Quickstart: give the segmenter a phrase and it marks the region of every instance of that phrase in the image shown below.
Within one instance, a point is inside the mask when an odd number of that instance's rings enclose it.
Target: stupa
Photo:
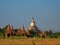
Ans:
[[[29,26],[29,30],[33,30],[34,32],[39,33],[39,29],[37,27],[35,23],[34,18],[32,18],[32,20]]]

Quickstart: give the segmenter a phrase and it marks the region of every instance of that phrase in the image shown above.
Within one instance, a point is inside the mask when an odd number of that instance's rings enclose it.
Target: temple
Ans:
[[[10,26],[10,24],[8,24],[5,32],[4,35],[5,37],[9,36],[8,37],[16,35],[15,34],[15,33],[13,29],[13,26]]]
[[[46,36],[45,33],[46,32],[41,32],[38,27],[37,27],[35,23],[34,18],[32,18],[32,20],[28,28],[26,29],[25,29],[23,24],[22,27],[23,28],[14,29],[13,26],[12,26],[9,24],[7,25],[6,30],[4,34],[5,37],[16,36],[16,35],[21,36],[25,36],[29,37],[33,35],[32,34],[34,33],[35,35],[39,35],[43,37]],[[33,33],[32,32],[30,31],[33,31]]]

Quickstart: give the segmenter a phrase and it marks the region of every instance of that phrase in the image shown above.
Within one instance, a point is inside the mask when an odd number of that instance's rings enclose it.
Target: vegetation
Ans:
[[[29,31],[31,35],[31,37],[39,37],[39,35],[35,32],[32,30]]]
[[[58,39],[46,38],[31,38],[19,39],[12,39],[8,38],[10,39],[0,39],[0,45],[60,45],[60,39],[58,37]]]

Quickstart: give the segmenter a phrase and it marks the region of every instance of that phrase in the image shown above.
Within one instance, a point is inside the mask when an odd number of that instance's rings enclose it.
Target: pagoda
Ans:
[[[34,31],[35,33],[39,33],[40,30],[38,29],[35,23],[34,18],[32,18],[32,20],[30,24],[28,29]]]
[[[6,30],[4,34],[6,38],[7,37],[14,36],[15,33],[13,29],[13,26],[10,26],[10,24],[8,24]]]

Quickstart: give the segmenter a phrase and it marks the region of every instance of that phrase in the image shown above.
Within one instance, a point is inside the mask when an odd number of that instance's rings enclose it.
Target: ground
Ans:
[[[4,39],[0,39],[0,45],[60,45],[60,38],[55,39],[57,38],[30,38],[18,39],[9,39],[11,38],[7,39],[8,38]]]

